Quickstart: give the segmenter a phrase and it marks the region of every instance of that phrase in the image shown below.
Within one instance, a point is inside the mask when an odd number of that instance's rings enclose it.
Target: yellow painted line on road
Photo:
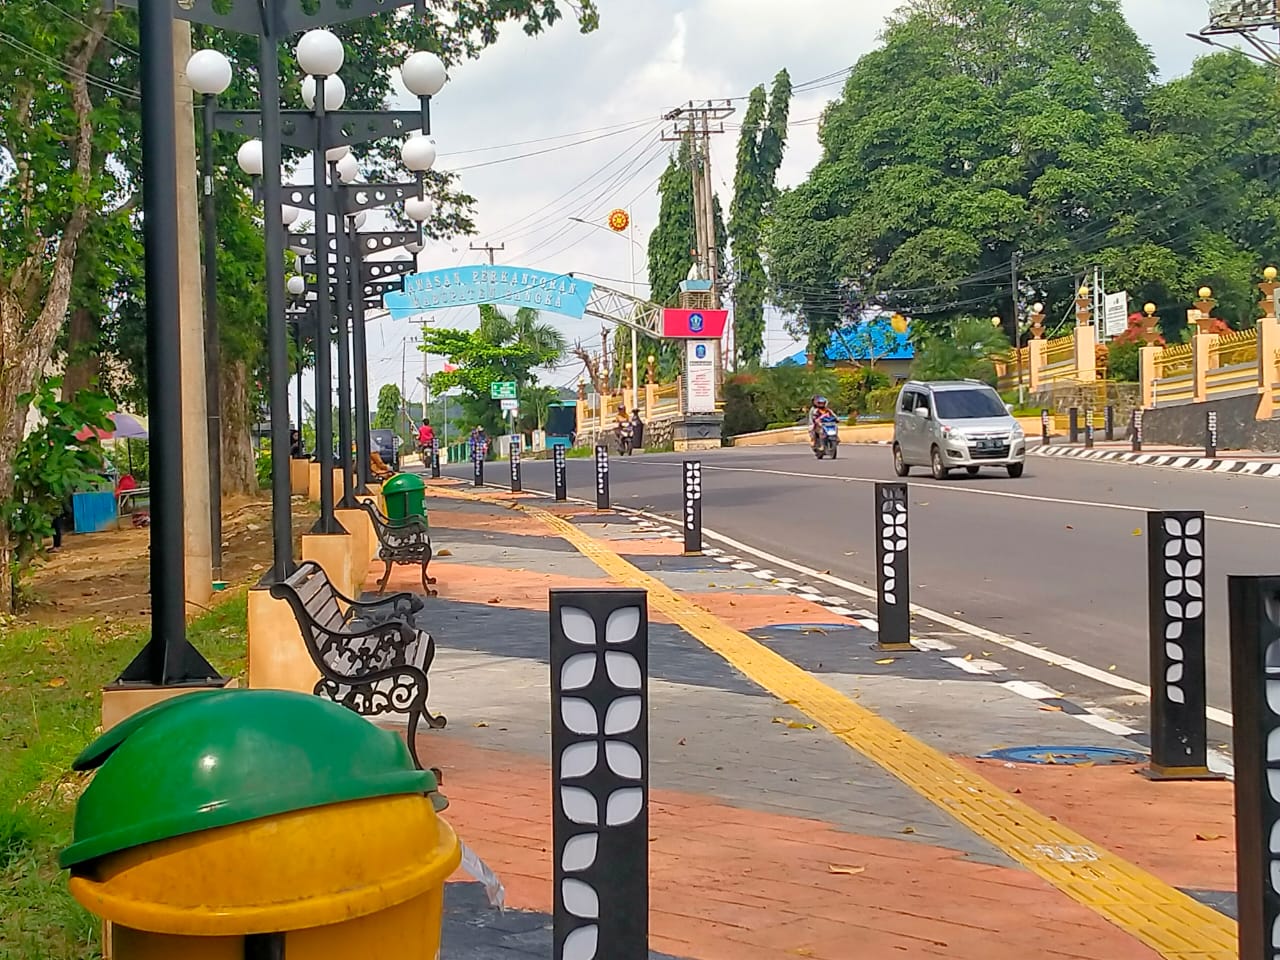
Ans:
[[[1237,960],[1237,923],[1032,808],[939,751],[918,740],[743,633],[736,630],[611,551],[570,522],[541,508],[488,500],[521,511],[543,522],[612,577],[648,591],[650,605],[779,699],[792,706],[893,775],[974,832],[1066,894],[1170,960]]]

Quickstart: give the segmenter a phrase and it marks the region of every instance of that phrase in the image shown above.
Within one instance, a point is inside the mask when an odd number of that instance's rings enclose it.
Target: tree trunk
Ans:
[[[248,387],[249,378],[246,366],[242,361],[222,365],[221,484],[223,496],[256,494],[258,490],[256,464],[251,432],[253,418]]]
[[[80,391],[90,388],[98,380],[100,369],[97,347],[99,339],[98,319],[89,309],[81,307],[71,311],[68,327],[68,357],[63,379],[63,399],[71,399]]]

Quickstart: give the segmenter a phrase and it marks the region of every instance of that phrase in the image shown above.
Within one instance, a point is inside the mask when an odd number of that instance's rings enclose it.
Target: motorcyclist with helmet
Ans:
[[[812,399],[812,405],[809,411],[809,433],[812,447],[816,450],[821,446],[822,429],[821,424],[827,417],[835,420],[836,416],[829,406],[827,399],[821,395],[815,395]]]

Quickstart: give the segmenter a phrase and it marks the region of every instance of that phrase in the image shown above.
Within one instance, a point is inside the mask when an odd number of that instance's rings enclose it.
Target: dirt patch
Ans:
[[[21,611],[20,621],[43,626],[61,626],[90,618],[127,625],[143,624],[150,615],[150,529],[131,527],[84,535],[67,534],[62,548],[38,568],[27,585],[31,603]],[[272,552],[271,507],[269,496],[228,498],[224,503],[223,528],[223,577],[230,587],[257,581],[270,563]],[[304,499],[295,498],[293,505],[295,556],[303,529],[314,521],[314,511]]]

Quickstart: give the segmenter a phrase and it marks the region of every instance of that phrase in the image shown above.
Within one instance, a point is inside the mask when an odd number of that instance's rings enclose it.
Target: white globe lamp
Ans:
[[[433,53],[421,50],[410,55],[401,67],[401,74],[405,87],[414,95],[432,97],[439,93],[447,81],[446,69],[440,58]]]
[[[349,152],[339,160],[336,165],[336,171],[338,176],[342,183],[352,183],[357,177],[359,173],[359,166],[354,156]]]
[[[262,176],[264,171],[263,150],[261,141],[257,139],[251,139],[244,142],[237,151],[237,162],[243,172],[252,177]]]
[[[195,51],[187,62],[186,73],[193,90],[203,95],[210,96],[220,95],[229,87],[232,77],[232,69],[229,59],[219,51],[211,49]]]
[[[294,296],[298,296],[305,292],[306,288],[305,278],[300,275],[293,275],[288,278],[286,285],[288,293]]]
[[[404,212],[411,220],[420,223],[433,217],[435,213],[435,204],[429,199],[416,197],[412,197],[405,200],[404,205]]]
[[[298,219],[300,215],[300,210],[296,207],[286,204],[281,206],[281,220],[283,225],[287,228],[292,226]]]
[[[305,73],[320,76],[332,76],[342,69],[345,58],[345,51],[341,40],[333,33],[324,29],[314,29],[303,34],[295,49],[295,56],[300,67]]]
[[[437,149],[433,140],[423,136],[416,136],[408,139],[401,145],[401,152],[402,162],[407,169],[415,173],[422,173],[430,170],[434,164],[437,157]]]
[[[324,104],[326,112],[339,111],[345,102],[346,94],[345,85],[340,77],[336,75],[326,75],[324,83]],[[301,86],[301,96],[304,103],[309,109],[315,107],[315,99],[316,81],[315,76],[309,75],[303,79]]]

